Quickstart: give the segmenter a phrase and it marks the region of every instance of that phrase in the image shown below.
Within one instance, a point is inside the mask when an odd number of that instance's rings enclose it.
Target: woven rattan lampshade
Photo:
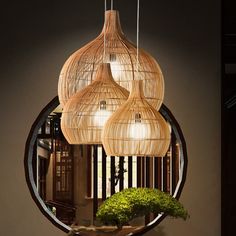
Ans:
[[[83,89],[71,98],[64,107],[61,120],[61,128],[64,135],[67,140],[70,144],[101,144],[101,132],[104,124],[111,114],[122,104],[126,101],[129,94],[127,90],[120,86],[113,80],[110,68],[110,64],[101,64],[98,68],[95,79],[90,85]]]
[[[165,155],[168,149],[170,142],[170,131],[167,123],[158,111],[148,103],[143,94],[142,85],[142,81],[138,80],[132,82],[132,91],[127,101],[109,118],[104,127],[102,135],[102,141],[107,155],[112,156],[130,156],[134,155],[139,156],[154,156],[161,157]]]
[[[108,10],[105,14],[105,20],[104,27],[100,35],[95,39],[71,55],[65,63],[60,74],[58,86],[58,94],[61,105],[64,106],[71,96],[88,85],[94,80],[98,65],[104,61],[110,63],[113,77],[118,84],[130,91],[131,85],[131,81],[135,78],[137,78],[136,65],[136,46],[129,41],[127,39],[122,31],[118,12],[114,10]],[[142,49],[139,49],[139,77],[143,82],[144,95],[151,104],[157,109],[159,109],[163,100],[164,94],[164,79],[160,67],[154,58]],[[103,60],[104,46],[104,33],[105,35],[105,47],[106,49],[105,60]]]

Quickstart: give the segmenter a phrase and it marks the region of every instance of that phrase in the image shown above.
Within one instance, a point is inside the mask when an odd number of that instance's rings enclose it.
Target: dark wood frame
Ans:
[[[56,97],[50,101],[48,105],[47,104],[40,113],[33,124],[30,130],[25,146],[24,164],[26,181],[33,199],[42,213],[49,219],[49,221],[57,227],[65,232],[69,232],[70,231],[70,227],[58,221],[56,217],[53,215],[51,211],[49,211],[44,202],[40,197],[38,192],[37,191],[34,180],[32,164],[34,148],[35,143],[37,139],[38,131],[51,112],[53,110],[58,106],[59,102],[58,97]]]
[[[32,166],[32,161],[34,146],[37,136],[38,129],[40,128],[50,113],[52,111],[58,106],[59,102],[58,97],[55,97],[40,113],[35,121],[32,126],[26,142],[25,149],[24,165],[25,169],[25,175],[26,181],[33,199],[39,208],[42,213],[56,226],[60,229],[65,232],[69,232],[71,228],[68,226],[57,220],[55,216],[48,210],[45,204],[38,194],[34,181]],[[163,116],[168,120],[171,125],[177,139],[181,147],[181,154],[183,157],[184,163],[181,183],[179,186],[176,196],[177,200],[180,196],[186,179],[187,169],[187,152],[186,143],[183,134],[179,125],[173,115],[168,108],[163,104],[160,111]],[[142,235],[156,226],[167,216],[163,215],[157,217],[148,225],[143,228],[139,231],[134,233],[128,234],[135,236]]]
[[[74,194],[73,196],[74,188],[74,174],[73,176],[74,171],[73,168],[70,170],[71,174],[71,183],[72,187],[69,192],[71,193],[70,199],[66,199],[68,200],[66,201],[62,199],[58,199],[58,192],[62,192],[60,191],[58,191],[56,186],[57,178],[57,177],[53,179],[53,201],[59,202],[67,204],[73,205],[74,201]],[[57,163],[56,152],[54,149],[55,159],[54,157],[53,170],[53,175],[56,176],[58,175],[56,174],[57,170],[56,169],[59,164],[60,168],[61,176],[62,178],[62,166],[66,167],[65,168],[65,178],[67,179],[67,173],[68,162],[67,164],[68,159],[64,164],[63,162]],[[68,145],[69,147],[69,151],[68,149],[69,155],[69,157],[67,158],[71,159],[71,163],[69,164],[72,168],[74,164],[72,153],[73,153],[73,146],[70,146],[64,139],[62,140],[54,140],[57,142],[64,142],[64,145]],[[61,154],[61,158],[65,158],[62,156]],[[57,146],[53,147],[56,148],[56,147]],[[66,180],[65,182],[67,182]]]
[[[235,158],[235,136],[236,125],[235,127],[236,109],[234,96],[236,95],[236,73],[230,74],[224,69],[226,64],[236,64],[236,40],[235,33],[236,35],[235,24],[236,20],[235,5],[235,1],[225,1],[221,0],[221,20],[220,24],[221,30],[221,97],[221,235],[224,236],[235,235],[235,222],[236,216],[232,212],[236,205],[234,197],[228,197],[231,196],[235,196],[236,190],[236,174],[234,168],[236,163]]]

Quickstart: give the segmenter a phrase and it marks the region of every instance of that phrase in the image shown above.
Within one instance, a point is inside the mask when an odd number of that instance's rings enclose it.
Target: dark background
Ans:
[[[236,210],[235,193],[236,195],[236,154],[235,156],[236,139],[235,135],[236,131],[236,64],[236,5],[235,1],[227,0],[222,2],[222,186],[222,236],[235,235],[235,227],[236,217],[234,213]]]
[[[57,0],[37,0],[33,1],[25,0],[20,1],[12,0],[4,0],[2,3],[0,18],[1,30],[1,66],[6,70],[12,68],[12,63],[16,64],[20,59],[31,50],[46,44],[55,39],[59,39],[64,38],[81,29],[85,28],[89,30],[94,30],[94,22],[102,27],[103,21],[102,15],[104,10],[104,0],[98,0],[86,1],[76,0],[65,1]],[[205,1],[205,8],[200,9],[198,4],[193,1],[184,0],[180,1],[146,0],[141,0],[140,27],[140,45],[143,46],[142,36],[151,35],[155,36],[165,28],[166,34],[162,36],[159,33],[158,38],[168,40],[169,37],[171,41],[174,39],[176,45],[180,44],[188,48],[192,40],[188,35],[196,33],[196,47],[203,51],[206,45],[197,39],[200,37],[206,37],[209,33],[209,29],[204,26],[204,22],[212,20],[209,17],[209,9],[213,7],[214,0]],[[136,0],[114,0],[114,7],[120,10],[124,30],[133,41],[135,41],[136,21]],[[166,19],[164,23],[162,20],[153,22],[152,17],[154,16]],[[193,19],[191,15],[201,11],[199,18]],[[221,27],[217,24],[212,24],[217,28]],[[198,32],[201,26],[201,36]],[[181,13],[177,10],[181,7]],[[184,42],[182,35],[185,35]],[[107,0],[109,6],[109,0]]]

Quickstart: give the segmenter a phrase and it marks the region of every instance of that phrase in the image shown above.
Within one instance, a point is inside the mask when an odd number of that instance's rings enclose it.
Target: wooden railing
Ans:
[[[171,142],[170,148],[165,157],[137,157],[136,166],[136,180],[133,175],[134,164],[133,166],[134,157],[130,156],[125,158],[127,163],[125,168],[128,170],[124,170],[124,156],[118,157],[110,156],[112,157],[107,157],[103,148],[102,149],[102,166],[101,170],[102,176],[102,193],[100,197],[98,197],[98,158],[98,146],[96,145],[91,146],[93,150],[93,155],[90,159],[89,163],[92,165],[93,173],[92,172],[93,180],[92,178],[93,183],[89,187],[93,186],[93,196],[91,196],[93,199],[93,216],[95,220],[97,210],[100,202],[99,198],[102,198],[102,202],[106,199],[108,195],[113,195],[116,191],[120,191],[124,189],[124,187],[141,187],[156,188],[168,193],[173,194],[176,188],[179,178],[179,170],[180,166],[179,159],[179,148],[174,133],[172,133]],[[124,173],[128,171],[127,175],[126,184],[124,184]],[[107,193],[107,184],[109,180],[110,186],[110,191],[111,192]],[[110,167],[110,177],[108,180],[107,175],[108,175],[107,171]],[[119,161],[118,171],[117,169],[116,162],[117,158]],[[150,222],[150,217],[146,217],[146,223]],[[107,162],[107,158],[110,158],[109,163]],[[88,189],[88,194],[90,191]]]
[[[68,225],[71,225],[74,221],[75,217],[76,209],[74,206],[67,204],[62,203],[60,202],[50,201],[46,201],[45,203],[48,208],[53,212],[53,207],[56,209],[55,214],[58,219],[64,223]]]

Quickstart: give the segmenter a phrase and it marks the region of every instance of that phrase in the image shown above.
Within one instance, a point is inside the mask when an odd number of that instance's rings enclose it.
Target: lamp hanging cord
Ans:
[[[103,59],[103,63],[105,63],[106,49],[106,22],[107,24],[106,19],[107,4],[107,0],[104,0],[104,13],[105,17],[104,22],[105,22],[104,29],[104,46]]]
[[[140,0],[137,0],[137,43],[136,41],[137,45],[137,49],[136,62],[136,70],[138,74],[139,71],[139,30],[140,14]]]
[[[113,10],[113,0],[111,0],[111,10]]]

